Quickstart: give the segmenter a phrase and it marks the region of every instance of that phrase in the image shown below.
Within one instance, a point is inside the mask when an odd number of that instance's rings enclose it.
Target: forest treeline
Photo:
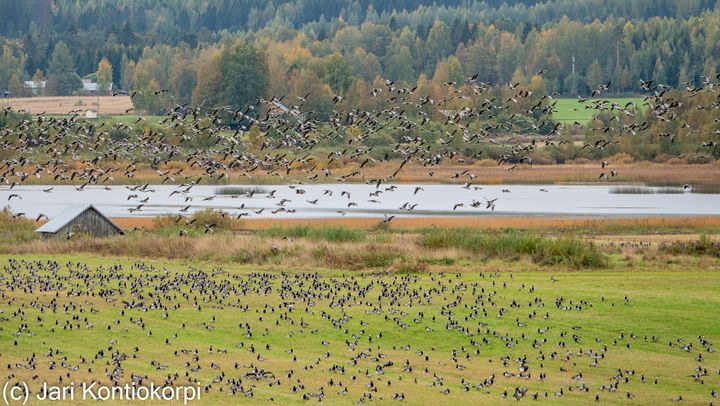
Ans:
[[[537,87],[568,96],[586,95],[602,83],[611,82],[609,93],[640,92],[640,78],[682,88],[685,82],[700,84],[703,75],[714,76],[720,59],[720,7],[715,0],[623,0],[487,1],[447,0],[442,2],[422,0],[313,0],[235,1],[121,0],[109,2],[52,0],[0,0],[4,23],[0,25],[0,89],[8,89],[14,96],[27,95],[22,82],[48,80],[45,95],[66,95],[80,88],[80,76],[95,79],[101,62],[107,60],[103,74],[111,73],[114,88],[142,92],[136,107],[154,114],[173,104],[199,102],[208,97],[213,104],[276,95],[301,96],[311,92],[320,94],[314,101],[317,108],[328,108],[327,97],[338,94],[362,103],[381,77],[412,88],[428,82],[440,93],[442,84],[478,74],[478,81],[500,85],[517,81],[530,83],[536,75]],[[220,70],[221,55],[239,40],[259,51],[257,66],[243,65],[249,72]],[[262,76],[266,87],[234,83],[249,76]],[[239,100],[228,95],[245,93]],[[154,94],[160,88],[168,91]]]
[[[518,134],[563,135],[558,147],[534,151],[532,161],[552,163],[581,158],[601,159],[622,152],[640,160],[668,159],[674,156],[699,162],[719,157],[717,107],[720,103],[712,92],[696,94],[699,89],[715,88],[720,76],[720,5],[714,0],[562,0],[486,1],[366,0],[180,1],[120,0],[114,1],[0,0],[0,7],[7,23],[0,25],[0,90],[8,88],[13,96],[27,94],[22,81],[46,82],[45,95],[69,95],[81,89],[81,77],[97,80],[100,89],[131,95],[137,113],[161,114],[182,105],[202,106],[205,110],[227,105],[233,114],[223,117],[231,123],[238,115],[267,114],[244,109],[260,100],[279,100],[293,110],[326,125],[313,124],[332,135],[338,111],[391,111],[425,124],[424,130],[389,124],[361,138],[364,145],[373,146],[378,158],[397,153],[390,147],[408,135],[428,137],[438,144],[452,143],[471,156],[500,158],[512,152],[510,146],[468,145],[452,135],[455,117],[469,111],[493,111],[486,118],[467,123],[467,130],[493,134]],[[586,125],[561,127],[551,119],[555,98],[589,96],[600,89],[603,97],[624,94],[648,95],[672,106],[672,121],[649,113],[647,105],[626,106],[596,105],[598,119]],[[584,133],[586,145],[576,145],[570,137]],[[132,135],[121,131],[113,131],[119,139]],[[269,131],[263,136],[280,138],[281,133]],[[578,109],[590,108],[590,103],[578,104]],[[249,134],[260,137],[256,127]]]

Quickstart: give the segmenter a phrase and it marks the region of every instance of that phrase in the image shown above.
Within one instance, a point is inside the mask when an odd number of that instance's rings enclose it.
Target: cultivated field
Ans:
[[[117,115],[126,114],[127,110],[133,107],[132,103],[129,96],[103,96],[99,97],[93,96],[58,96],[56,97],[39,97],[2,99],[3,106],[11,106],[15,111],[24,110],[33,114],[37,114],[44,113],[50,115],[65,115],[71,112],[80,110],[82,114],[89,109],[98,110],[98,101],[100,115],[107,114]]]

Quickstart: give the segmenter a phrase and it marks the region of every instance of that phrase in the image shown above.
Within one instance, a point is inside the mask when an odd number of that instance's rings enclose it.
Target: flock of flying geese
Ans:
[[[719,393],[712,387],[720,374],[713,344],[702,336],[693,337],[653,331],[598,331],[594,317],[634,318],[635,300],[616,291],[613,298],[569,291],[562,295],[563,279],[552,277],[539,288],[508,273],[450,274],[345,274],[330,277],[314,273],[236,273],[221,268],[173,270],[145,263],[102,265],[94,268],[84,263],[10,259],[3,267],[0,288],[4,292],[0,321],[6,384],[15,385],[22,379],[35,391],[43,379],[52,384],[78,383],[88,375],[107,384],[201,386],[204,399],[253,398],[257,401],[296,402],[302,400],[360,403],[406,401],[416,404],[440,401],[446,396],[467,402],[496,401],[501,399],[590,402],[633,400],[645,404],[689,401],[713,404]],[[703,389],[690,396],[681,392],[691,384]],[[667,364],[649,361],[663,351]],[[59,333],[74,338],[53,341]]]
[[[337,107],[326,121],[304,107],[308,97],[259,99],[256,104],[239,108],[178,105],[168,110],[160,122],[164,130],[85,120],[78,110],[66,118],[34,114],[0,130],[0,146],[7,154],[0,167],[0,181],[8,186],[7,202],[22,198],[22,193],[13,188],[35,178],[51,178],[53,182],[76,184],[80,192],[90,185],[104,186],[119,183],[115,178],[132,179],[145,164],[154,170],[161,184],[179,183],[173,194],[186,195],[195,185],[225,182],[232,175],[250,179],[259,175],[281,178],[281,183],[292,183],[300,195],[305,182],[363,182],[375,186],[376,192],[370,193],[369,202],[378,201],[382,192],[391,192],[399,173],[409,164],[427,168],[427,179],[437,181],[434,168],[447,161],[460,166],[482,157],[481,144],[509,144],[509,152],[498,158],[498,164],[513,169],[520,163],[533,164],[529,154],[542,143],[551,148],[567,142],[558,138],[565,126],[546,120],[538,123],[527,118],[532,116],[549,117],[555,110],[555,92],[539,99],[516,83],[506,85],[511,96],[504,100],[490,98],[491,85],[478,81],[476,74],[462,83],[446,82],[448,97],[439,100],[415,95],[417,88],[401,87],[390,81],[370,92],[372,97],[383,98],[390,107],[380,111],[365,111],[354,108],[341,109],[343,98],[337,95],[332,101]],[[618,137],[635,135],[649,127],[648,122],[623,121],[622,117],[636,114],[630,104],[623,106],[607,101],[578,98],[585,108],[617,114],[602,128],[592,128],[605,136],[592,143],[585,143],[582,148],[604,149],[618,142]],[[647,81],[641,84],[648,94],[645,99],[652,118],[665,121],[677,120],[676,111],[684,102],[668,95],[668,86]],[[364,141],[380,131],[393,133],[397,142],[378,153],[376,147]],[[137,193],[152,191],[152,186],[132,186],[127,200],[136,199],[130,213],[139,212],[153,199],[138,198]],[[547,131],[547,135],[523,142],[516,137],[505,140],[498,136],[525,128],[534,132]],[[455,210],[464,207],[495,209],[499,198],[480,201],[447,203]],[[451,181],[465,180],[464,188],[477,190],[477,175],[466,169],[452,174]],[[385,177],[366,177],[366,168],[380,162],[395,166]],[[685,89],[692,95],[702,92],[716,92],[720,75],[712,80],[704,76],[702,86]],[[255,125],[266,133],[261,145],[249,148],[246,133]],[[453,102],[472,97],[480,100],[478,107],[449,110]],[[600,180],[618,176],[618,172],[603,162]],[[178,161],[200,171],[201,175],[191,175],[171,164]],[[524,110],[503,120],[503,111],[514,105]],[[431,108],[442,113],[444,120],[433,122],[426,111]],[[273,212],[292,212],[284,198]],[[610,88],[609,82],[594,90],[592,96],[599,97]],[[399,211],[412,211],[418,203],[408,202]],[[190,202],[177,213],[183,215],[193,210]],[[318,145],[331,150],[325,155],[314,150]],[[711,105],[696,108],[719,109],[719,99]],[[705,142],[704,147],[719,148],[719,143]],[[317,204],[319,199],[308,199],[308,203]],[[359,203],[348,201],[348,209]],[[9,107],[0,113],[9,115]],[[424,191],[418,186],[414,194]],[[470,125],[482,121],[482,126]]]

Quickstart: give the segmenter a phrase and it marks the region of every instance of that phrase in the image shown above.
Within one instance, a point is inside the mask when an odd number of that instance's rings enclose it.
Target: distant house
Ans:
[[[94,95],[92,96],[98,95],[98,86],[97,82],[93,82],[89,79],[83,79],[82,81],[83,87],[82,92],[88,95]],[[113,88],[113,83],[111,82],[109,86],[109,90]]]
[[[269,114],[271,119],[277,119],[282,118],[293,117],[302,123],[306,120],[305,114],[300,112],[298,109],[294,108],[292,109],[288,107],[275,98],[271,102],[275,107],[270,109]]]
[[[71,207],[62,212],[40,227],[36,231],[46,237],[50,237],[58,235],[69,237],[75,234],[89,234],[95,236],[106,236],[123,235],[124,231],[92,205],[80,205]]]
[[[82,81],[83,87],[82,91],[88,94],[93,95],[97,94],[97,88],[98,90],[97,83],[93,82],[89,79],[83,79]]]
[[[45,96],[46,81],[34,82],[36,81],[24,81],[23,87],[29,91],[27,93],[33,96]]]
[[[86,119],[97,119],[98,116],[97,111],[91,109],[87,109],[89,110],[86,110],[85,115]]]

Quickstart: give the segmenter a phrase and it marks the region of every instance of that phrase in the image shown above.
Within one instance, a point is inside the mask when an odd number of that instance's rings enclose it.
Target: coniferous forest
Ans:
[[[640,92],[640,79],[682,87],[685,81],[700,83],[702,75],[712,76],[717,72],[720,55],[720,10],[715,0],[548,0],[431,1],[425,0],[277,0],[273,1],[145,0],[85,1],[53,0],[2,0],[0,88],[17,90],[20,82],[40,77],[51,80],[47,94],[65,95],[78,89],[77,78],[95,74],[103,58],[110,63],[114,88],[130,90],[157,86],[168,89],[175,101],[189,102],[213,93],[233,102],[232,94],[216,91],[234,79],[224,76],[221,81],[203,79],[203,73],[218,74],[221,53],[238,40],[262,50],[258,68],[267,85],[259,91],[266,95],[292,94],[314,86],[327,85],[326,91],[360,98],[378,77],[411,86],[456,80],[476,74],[481,82],[503,84],[514,80],[530,82],[537,71],[547,71],[537,85],[572,97],[588,93],[602,83],[612,81],[611,93]]]
[[[85,1],[53,0],[0,0],[4,20],[0,27],[0,88],[12,97],[32,95],[25,83],[46,81],[43,96],[77,94],[82,88],[82,78],[97,81],[100,91],[131,94],[136,111],[154,115],[180,105],[240,108],[261,99],[286,97],[285,104],[303,98],[302,108],[327,121],[341,96],[341,107],[380,111],[393,103],[386,98],[372,97],[388,83],[412,90],[417,100],[443,100],[443,108],[425,108],[433,122],[445,119],[439,110],[456,111],[466,107],[477,107],[490,100],[505,102],[514,99],[507,86],[517,84],[531,93],[528,102],[547,96],[554,98],[585,98],[604,85],[603,97],[645,96],[650,82],[681,92],[715,82],[720,68],[720,4],[714,0],[490,0],[486,1],[370,0],[277,0],[273,1],[147,0]],[[662,122],[650,122],[640,137],[601,149],[557,151],[553,156],[538,157],[538,161],[559,162],[583,156],[595,159],[625,151],[642,160],[694,151],[720,156],[718,149],[699,147],[716,128],[714,121],[692,118],[693,110],[679,106],[679,110],[703,130],[683,138],[687,143],[654,136],[678,130]],[[548,114],[532,114],[530,124],[515,123],[512,132],[547,134],[557,129]],[[528,106],[512,104],[491,120],[490,132],[502,131],[509,118],[525,115]],[[449,97],[470,78],[493,91],[479,96],[468,89],[463,97]],[[365,141],[372,146],[392,143],[393,134],[378,134]],[[633,115],[635,123],[646,124],[642,108]],[[601,110],[598,116],[606,125],[611,118]],[[493,158],[504,152],[488,151]],[[585,141],[594,142],[593,133]]]

